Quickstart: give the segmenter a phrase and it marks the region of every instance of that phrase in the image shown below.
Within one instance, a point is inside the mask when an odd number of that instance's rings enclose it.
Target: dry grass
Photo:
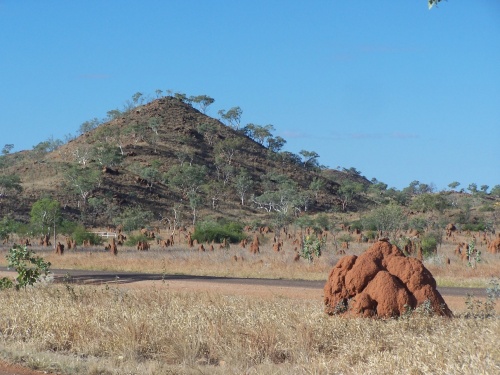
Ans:
[[[485,319],[459,317],[452,319],[432,318],[420,315],[394,320],[347,319],[325,316],[321,300],[288,299],[278,296],[264,299],[204,292],[181,293],[162,288],[135,289],[51,284],[19,292],[3,290],[0,296],[0,355],[35,368],[69,374],[283,374],[487,374],[500,372],[500,321],[497,317]],[[155,249],[145,252],[120,247],[117,257],[98,249],[88,249],[76,252],[68,251],[62,257],[45,250],[45,258],[53,263],[53,268],[74,268],[178,274],[310,279],[325,280],[330,269],[341,258],[336,253],[332,242],[328,243],[321,257],[310,263],[304,260],[292,261],[295,253],[290,247],[279,253],[273,252],[269,240],[261,246],[261,254],[253,255],[237,246],[224,250],[201,252],[182,246],[165,250]],[[424,262],[442,286],[470,286],[485,287],[492,276],[498,276],[499,256],[488,254],[483,248],[482,262],[472,269],[453,255],[454,244],[443,244],[437,256]],[[370,244],[352,244],[347,254],[361,254]],[[6,258],[0,253],[0,262]]]
[[[97,248],[80,249],[76,252],[71,250],[65,252],[64,256],[58,256],[50,250],[34,247],[36,251],[44,254],[45,259],[52,263],[52,268],[71,269],[86,269],[174,274],[181,274],[261,278],[282,278],[293,279],[326,280],[328,273],[341,257],[337,252],[332,240],[328,240],[321,257],[310,263],[303,259],[294,262],[295,253],[293,244],[285,244],[284,250],[278,253],[272,250],[271,235],[263,239],[259,254],[255,255],[237,245],[231,245],[230,249],[200,252],[195,248],[188,248],[185,244],[163,249],[154,244],[150,251],[140,252],[133,248],[120,247],[116,257],[103,250],[104,246]],[[482,253],[481,257],[482,261],[473,269],[453,253],[457,244],[446,242],[438,250],[437,255],[424,261],[425,266],[430,270],[440,286],[475,287],[485,288],[492,277],[497,277],[500,266],[500,256],[488,253],[485,245],[478,246]],[[346,253],[359,255],[372,245],[367,243],[352,243]],[[7,247],[0,251],[0,265],[6,266],[5,254]],[[450,258],[450,264],[446,263]]]
[[[278,298],[269,300],[207,293],[178,293],[166,290],[132,290],[103,287],[49,285],[30,289],[25,292],[5,291],[1,293],[0,336],[1,353],[37,368],[72,374],[189,374],[193,373],[216,374],[421,374],[487,374],[500,372],[500,319],[447,319],[418,316],[396,320],[348,319],[324,315],[321,301],[301,301]]]

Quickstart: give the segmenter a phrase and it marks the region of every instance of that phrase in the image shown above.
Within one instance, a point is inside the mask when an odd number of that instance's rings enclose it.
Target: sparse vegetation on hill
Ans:
[[[302,150],[297,154],[282,150],[287,140],[273,134],[274,125],[241,124],[242,109],[238,107],[218,111],[219,119],[206,116],[207,110],[216,100],[206,95],[190,96],[180,93],[162,96],[162,90],[156,90],[157,99],[147,100],[142,93],[137,93],[120,109],[110,110],[104,120],[94,118],[81,124],[78,137],[67,137],[66,144],[51,137],[34,146],[33,150],[11,153],[14,145],[6,144],[0,157],[0,216],[27,234],[34,233],[34,228],[26,228],[33,206],[43,199],[58,201],[63,219],[89,227],[103,227],[120,225],[129,231],[148,226],[169,226],[174,220],[177,226],[191,226],[208,217],[223,218],[248,224],[256,220],[278,230],[311,215],[312,222],[319,213],[333,221],[342,221],[364,232],[368,239],[376,231],[395,233],[413,227],[421,231],[441,229],[451,221],[464,230],[493,231],[498,224],[499,185],[492,187],[470,183],[465,191],[455,191],[461,184],[455,181],[449,184],[450,191],[436,192],[432,185],[414,181],[401,191],[375,179],[368,181],[355,167],[331,169],[320,165],[318,154],[312,150]],[[433,239],[424,241],[432,247]]]

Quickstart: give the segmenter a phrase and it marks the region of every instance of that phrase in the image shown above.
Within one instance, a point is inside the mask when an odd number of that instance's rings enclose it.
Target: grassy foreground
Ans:
[[[453,319],[433,318],[420,315],[394,320],[349,319],[325,316],[321,302],[278,298],[261,300],[254,298],[206,293],[182,293],[159,289],[136,289],[50,284],[18,292],[10,290],[2,291],[0,309],[0,354],[35,368],[67,374],[438,374],[491,374],[500,372],[500,321],[499,317],[484,319],[458,317]]]

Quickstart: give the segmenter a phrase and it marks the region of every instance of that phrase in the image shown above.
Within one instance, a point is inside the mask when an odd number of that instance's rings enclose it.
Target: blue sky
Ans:
[[[0,0],[0,146],[14,144],[14,151],[28,149],[51,136],[62,139],[69,134],[76,134],[80,124],[95,117],[104,118],[109,110],[120,108],[137,92],[154,97],[157,89],[195,95],[206,94],[216,99],[207,114],[217,118],[217,110],[239,106],[243,109],[242,124],[274,125],[276,133],[288,141],[284,149],[297,153],[302,150],[317,151],[320,163],[332,167],[354,167],[369,179],[375,178],[401,190],[415,180],[444,189],[453,181],[459,181],[464,189],[471,183],[493,186],[500,183],[500,0],[449,0],[428,11],[426,0],[399,1],[389,0],[330,1],[264,0],[241,1],[217,0],[169,0],[147,1],[109,0],[35,1]]]

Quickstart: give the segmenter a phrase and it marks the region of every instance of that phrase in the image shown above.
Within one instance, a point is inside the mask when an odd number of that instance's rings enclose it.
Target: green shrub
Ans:
[[[409,221],[408,226],[409,229],[417,230],[420,232],[424,232],[426,227],[427,227],[427,221],[425,218],[421,217],[416,217],[414,218],[413,218]]]
[[[377,232],[373,230],[370,230],[365,233],[365,237],[369,240],[374,240],[376,238],[377,234]]]
[[[8,269],[13,268],[18,274],[14,282],[6,277],[0,279],[0,289],[4,289],[14,287],[18,290],[22,288],[26,289],[27,286],[31,286],[38,282],[42,275],[42,274],[46,276],[50,273],[49,268],[52,264],[50,262],[46,262],[42,257],[36,256],[34,252],[30,250],[28,250],[26,246],[14,245],[6,256],[8,263]]]
[[[344,234],[340,236],[336,239],[340,242],[351,242],[352,240],[352,236],[348,234]]]
[[[485,223],[466,223],[468,224],[463,224],[461,227],[462,230],[467,231],[484,231],[486,230],[486,226]]]
[[[493,205],[487,204],[483,205],[479,208],[480,213],[481,212],[493,212],[495,211],[495,207],[494,209]]]
[[[357,220],[357,221],[352,222],[350,226],[351,228],[351,230],[357,230],[362,231],[363,229],[363,224],[361,220]]]
[[[436,253],[437,249],[438,241],[438,239],[436,235],[432,233],[430,233],[421,237],[421,243],[422,251],[424,258],[428,257]]]
[[[12,219],[11,219],[6,216],[0,222],[0,240],[4,240],[8,239],[10,234],[16,232],[18,228],[19,224]]]
[[[139,229],[143,227],[148,223],[153,220],[154,216],[150,211],[147,211],[139,207],[134,207],[132,208],[127,208],[116,217],[114,218],[113,223],[116,225],[122,225],[125,232],[128,232]]]
[[[89,241],[93,245],[99,245],[103,243],[102,237],[96,234],[85,231],[87,230],[81,225],[77,225],[72,234],[72,238],[75,240],[78,245],[82,245],[84,241]]]
[[[230,243],[238,243],[246,237],[243,232],[243,227],[240,223],[223,221],[223,222],[205,221],[196,225],[195,230],[192,236],[192,240],[196,240],[200,243],[205,242],[215,242],[222,243],[226,239]]]
[[[151,239],[145,235],[141,233],[142,234],[134,235],[129,235],[127,238],[127,239],[124,244],[126,246],[136,246],[138,242],[147,242]]]
[[[76,229],[77,231],[78,225],[78,224],[74,222],[67,220],[62,220],[62,221],[58,229],[59,232],[66,235],[70,235],[75,232]]]
[[[330,221],[327,215],[323,213],[319,213],[315,220],[315,222],[316,226],[323,230],[329,230],[331,225],[330,226]]]

